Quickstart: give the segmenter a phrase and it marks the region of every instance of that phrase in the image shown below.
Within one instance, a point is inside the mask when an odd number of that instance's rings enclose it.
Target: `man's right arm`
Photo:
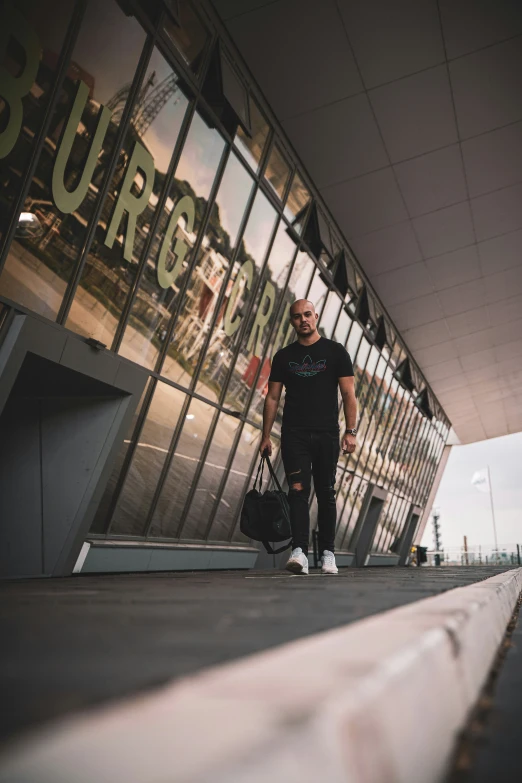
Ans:
[[[272,453],[272,447],[270,439],[270,435],[276,416],[283,387],[283,382],[269,381],[267,394],[265,400],[263,412],[263,431],[261,443],[259,449],[261,456],[266,448],[270,456]]]

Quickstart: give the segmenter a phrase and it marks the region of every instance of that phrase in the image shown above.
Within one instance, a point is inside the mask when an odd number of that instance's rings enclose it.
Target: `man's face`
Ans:
[[[301,336],[312,334],[316,329],[318,317],[311,303],[307,302],[298,303],[292,307],[290,318],[293,326],[298,335],[303,335]]]

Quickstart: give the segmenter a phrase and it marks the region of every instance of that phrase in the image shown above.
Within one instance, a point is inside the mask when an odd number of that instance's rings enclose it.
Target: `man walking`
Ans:
[[[322,574],[338,574],[334,552],[336,521],[335,478],[339,449],[338,388],[342,395],[346,427],[342,440],[343,453],[354,453],[356,445],[356,417],[357,413],[352,362],[345,348],[339,343],[322,337],[317,330],[318,315],[312,302],[301,299],[293,303],[290,312],[291,322],[297,334],[297,340],[276,353],[273,360],[263,415],[263,434],[259,453],[272,453],[270,434],[276,417],[283,386],[286,390],[283,418],[281,447],[283,463],[289,486],[289,498],[292,532],[292,552],[285,568],[295,574],[308,574],[308,547],[310,522],[308,501],[313,477],[318,506],[319,550],[322,560]]]

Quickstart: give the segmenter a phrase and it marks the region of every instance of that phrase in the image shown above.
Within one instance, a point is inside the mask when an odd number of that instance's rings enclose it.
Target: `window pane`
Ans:
[[[127,297],[135,278],[174,148],[188,103],[187,99],[180,90],[177,76],[156,49],[152,56],[138,102],[134,109],[132,122],[126,137],[118,165],[105,201],[93,242],[67,322],[68,327],[84,335],[94,337],[110,347]]]
[[[210,343],[207,349],[196,388],[199,393],[213,399],[219,399],[228,371],[234,360],[234,354],[243,334],[242,321],[247,310],[251,293],[256,288],[277,217],[275,211],[264,194],[258,190],[254,203],[227,287],[227,293],[220,317],[214,328]]]
[[[349,331],[352,324],[352,320],[343,307],[341,311],[339,318],[334,331],[333,339],[343,345],[345,345],[347,340]]]
[[[199,115],[195,114],[173,179],[162,215],[157,227],[150,253],[131,313],[120,350],[123,355],[150,368],[154,368],[173,313],[179,303],[178,294],[184,283],[192,262],[194,246],[198,238],[211,189],[224,147],[224,141],[217,131],[209,128],[206,123]],[[186,211],[180,214],[176,224],[175,210],[194,210],[194,215],[189,226]],[[169,278],[159,281],[158,266],[161,261]],[[181,265],[175,266],[180,257],[180,248],[185,254]],[[165,240],[166,234],[171,232]]]
[[[205,460],[205,465],[193,497],[188,515],[185,521],[182,533],[182,538],[189,539],[205,539],[208,524],[216,499],[237,430],[240,424],[238,419],[221,412],[210,449]],[[228,501],[222,498],[219,504],[227,505]]]
[[[326,305],[320,319],[318,330],[321,335],[329,339],[331,338],[340,309],[342,302],[336,292],[330,290]]]
[[[328,288],[321,278],[321,272],[317,268],[309,291],[307,297],[315,306],[316,313],[320,316],[328,292]]]
[[[180,413],[186,397],[183,393],[166,384],[158,382],[116,509],[110,530],[110,534],[143,536],[148,513]]]
[[[99,505],[97,509],[95,517],[91,526],[90,532],[95,533],[104,533],[110,521],[109,516],[109,510],[119,481],[121,476],[123,465],[129,449],[136,424],[145,398],[150,387],[151,379],[149,378],[139,403],[133,416],[132,421],[128,429],[127,435],[120,447],[112,471],[111,475]]]
[[[288,197],[284,212],[285,217],[289,220],[296,231],[300,234],[304,224],[304,219],[311,199],[311,195],[300,176],[296,171],[294,178]]]
[[[239,125],[234,142],[234,143],[240,151],[254,171],[258,172],[260,163],[269,133],[269,126],[254,101],[250,98],[250,111],[252,135],[251,138]]]
[[[205,50],[210,39],[209,33],[187,0],[165,0],[166,7],[172,9],[174,18],[168,13],[165,16],[162,28],[168,39],[172,43],[182,56],[187,65],[196,73],[200,70]]]
[[[181,519],[182,514],[209,430],[216,412],[215,408],[194,398],[190,405],[182,431],[155,510],[149,535],[155,537],[178,538]]]
[[[228,161],[196,263],[190,277],[182,306],[162,369],[163,374],[180,384],[189,385],[200,357],[202,348],[211,326],[222,284],[228,272],[245,209],[254,181],[233,153]]]
[[[262,423],[262,413],[267,390],[272,358],[279,349],[290,342],[295,338],[295,332],[290,321],[290,306],[297,299],[303,298],[307,291],[311,277],[315,269],[315,265],[306,252],[300,251],[296,258],[284,297],[284,305],[278,318],[278,324],[274,330],[267,349],[264,363],[256,385],[256,389],[249,410],[248,417],[257,422]],[[274,428],[276,432],[281,426],[281,407],[280,405]]]
[[[0,89],[0,126],[5,135],[0,142],[0,239],[4,233],[12,204],[17,196],[33,147],[35,138],[40,128],[54,81],[59,57],[73,9],[73,3],[62,0],[20,0],[15,4],[16,9],[8,14],[8,4],[2,4],[0,23],[3,33],[7,38],[0,65],[4,72]],[[23,119],[18,133],[11,131],[9,127],[15,128],[14,119],[10,114],[9,103],[5,91],[12,79],[27,78],[29,74],[34,75],[33,83],[21,99]],[[20,25],[21,30],[29,32],[28,41],[22,44],[12,23]]]
[[[88,6],[72,56],[72,62],[65,80],[24,208],[38,218],[42,231],[33,237],[13,241],[0,283],[0,293],[19,302],[52,319],[56,318],[68,282],[78,261],[98,192],[114,147],[121,116],[145,39],[144,31],[134,18],[126,16],[113,0],[93,0]],[[97,300],[92,297],[91,307],[97,307]]]
[[[264,354],[270,329],[278,309],[281,297],[297,247],[288,235],[286,225],[282,223],[279,228],[264,271],[257,297],[244,333],[243,344],[234,366],[225,399],[225,405],[235,410],[243,410],[249,396]],[[267,382],[267,374],[268,366],[264,366],[264,370],[257,382],[256,386],[265,386]]]
[[[275,143],[270,154],[264,176],[281,201],[283,201],[290,174],[290,168],[278,146]]]

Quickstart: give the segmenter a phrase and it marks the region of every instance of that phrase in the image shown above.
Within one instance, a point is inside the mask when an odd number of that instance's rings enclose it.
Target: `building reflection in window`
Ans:
[[[327,301],[319,322],[318,330],[321,335],[326,338],[331,339],[340,310],[342,303],[338,294],[332,290],[328,295]]]
[[[316,313],[320,316],[328,293],[328,287],[324,281],[324,274],[317,268],[309,291],[307,297],[314,305]]]
[[[114,149],[118,128],[145,39],[144,31],[134,18],[126,16],[112,0],[93,0],[88,5],[72,57],[24,207],[25,211],[36,216],[42,229],[36,236],[14,239],[0,282],[0,293],[49,318],[55,318],[59,310],[67,285],[78,262],[98,193]],[[52,25],[48,23],[49,13],[48,3],[42,3],[40,16],[48,31],[55,28],[63,36],[63,23],[53,4]],[[45,84],[47,91],[52,80],[52,70],[45,62],[55,62],[54,48],[44,51]],[[26,147],[34,142],[32,131],[24,130],[25,142],[20,142]],[[37,80],[32,92],[39,96],[42,89]],[[63,19],[67,19],[70,13],[64,11]]]
[[[296,171],[289,193],[284,211],[285,217],[290,221],[292,226],[300,235],[304,227],[306,217],[311,200],[311,196],[300,175]]]
[[[274,144],[269,156],[265,172],[265,178],[278,198],[283,202],[285,195],[287,186],[290,176],[290,168],[281,150],[277,144]]]
[[[207,337],[212,326],[223,283],[227,278],[241,223],[253,185],[253,180],[235,155],[231,154],[226,166],[207,227],[186,290],[180,312],[177,318],[162,369],[163,374],[179,384],[189,386]],[[219,314],[220,318],[226,305],[226,299],[222,300]],[[227,285],[227,293],[231,287],[230,281]]]
[[[189,273],[193,259],[194,247],[198,239],[214,180],[224,148],[224,140],[216,130],[210,128],[202,117],[196,113],[193,118],[160,220],[157,226],[149,255],[120,349],[120,353],[130,359],[153,369],[168,333],[169,323],[179,303],[179,294]],[[167,279],[159,281],[158,270],[160,263],[167,274]],[[191,201],[194,206],[193,213],[189,219],[186,212],[191,209]],[[176,211],[181,212],[176,224]],[[219,225],[214,225],[215,230],[219,231]]]
[[[262,388],[266,385],[270,366],[269,360],[264,358],[266,343],[277,312],[296,251],[296,245],[288,234],[286,224],[280,224],[263,273],[255,303],[248,319],[237,358],[233,366],[233,372],[229,382],[224,404],[235,410],[243,410],[249,398],[253,384]],[[264,369],[257,379],[258,370],[263,361]]]
[[[188,0],[163,0],[167,10],[163,21],[162,28],[167,38],[175,47],[191,70],[198,74],[201,68],[206,50],[210,41],[210,36],[209,32]]]
[[[248,221],[227,286],[226,296],[218,319],[212,332],[196,388],[199,393],[213,399],[219,399],[222,389],[230,368],[235,360],[236,349],[240,345],[244,331],[244,321],[251,295],[255,292],[268,247],[271,240],[277,214],[264,194],[259,190],[256,195]]]
[[[171,443],[172,437],[185,401],[185,395],[178,390],[164,383],[158,382],[118,502],[109,532],[115,535],[131,535],[142,536],[145,532],[145,526],[150,507]]]
[[[250,98],[250,114],[252,134],[248,135],[239,125],[234,142],[247,162],[256,173],[259,169],[270,128],[264,117],[254,101]]]
[[[182,515],[207,436],[213,422],[214,416],[218,415],[217,410],[209,404],[193,398],[183,423],[183,427],[153,515],[149,535],[153,537],[179,538]]]
[[[221,412],[213,437],[211,445],[205,460],[205,464],[193,496],[189,512],[185,520],[180,538],[201,540],[207,538],[207,529],[231,452],[234,440],[240,423],[238,419]],[[224,495],[219,502],[226,507],[230,505],[229,499]]]
[[[178,77],[158,51],[154,49],[118,162],[103,208],[92,245],[69,316],[67,326],[77,332],[97,339],[109,346],[111,345],[130,289],[133,284],[149,236],[150,228],[188,103],[187,99],[180,88]]]

